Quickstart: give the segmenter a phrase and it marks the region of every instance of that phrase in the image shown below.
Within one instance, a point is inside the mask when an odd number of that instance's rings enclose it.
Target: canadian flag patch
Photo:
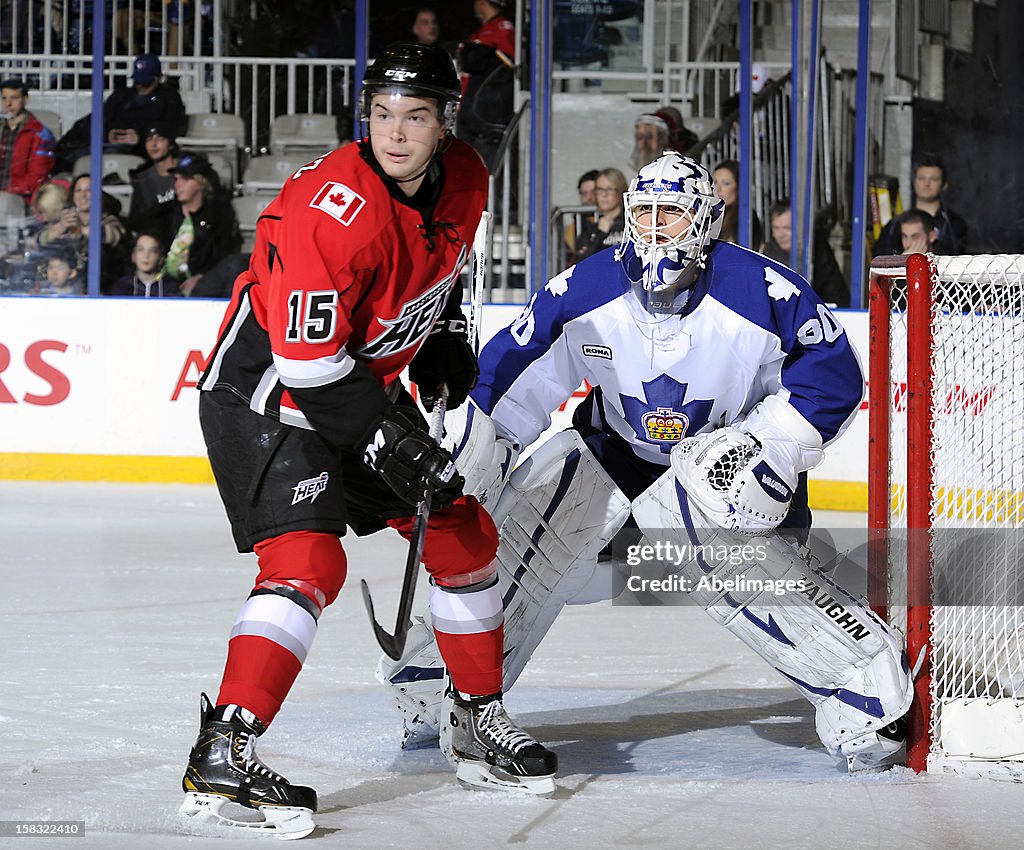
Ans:
[[[309,206],[322,210],[344,225],[348,227],[365,204],[365,199],[353,190],[343,184],[335,182],[327,182],[317,193]]]

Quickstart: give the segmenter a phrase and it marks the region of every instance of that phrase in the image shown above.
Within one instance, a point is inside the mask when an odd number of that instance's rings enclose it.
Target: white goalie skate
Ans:
[[[557,756],[516,725],[504,710],[500,693],[485,697],[466,697],[449,689],[445,695],[441,713],[440,746],[446,758],[456,769],[457,780],[469,787],[522,792],[539,795],[551,794],[555,789],[554,776],[557,767]]]

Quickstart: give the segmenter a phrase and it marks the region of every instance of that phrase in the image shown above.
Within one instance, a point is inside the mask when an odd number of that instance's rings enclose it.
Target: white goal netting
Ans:
[[[910,470],[930,469],[929,542],[932,564],[931,599],[908,599],[906,587],[906,538],[896,534],[890,545],[890,617],[896,625],[905,626],[907,605],[931,605],[931,744],[928,769],[1020,777],[1024,763],[1024,509],[1024,255],[935,257],[930,332],[932,386],[930,424],[917,421],[917,441],[911,451]],[[892,281],[890,324],[890,529],[907,528],[908,457],[907,442],[907,289],[905,279]]]

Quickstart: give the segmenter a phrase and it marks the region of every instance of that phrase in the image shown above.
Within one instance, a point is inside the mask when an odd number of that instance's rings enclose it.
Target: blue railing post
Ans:
[[[105,4],[97,1],[93,5],[93,31],[92,46],[93,54],[91,78],[92,86],[90,132],[90,196],[89,219],[87,295],[99,296],[102,265],[101,257],[103,229],[102,224],[103,202],[102,183],[103,169],[104,115]]]
[[[532,5],[530,66],[531,76],[530,109],[531,116],[530,137],[530,209],[529,232],[530,271],[529,289],[534,293],[548,281],[550,231],[551,77],[551,0],[537,0]]]
[[[761,245],[752,245],[751,196],[752,112],[752,0],[741,0],[740,9],[740,70],[739,131],[739,176],[738,213],[739,231],[737,235],[740,245],[756,250],[760,250]]]
[[[867,179],[868,157],[867,130],[869,105],[870,57],[870,0],[860,0],[858,31],[858,63],[856,87],[856,105],[852,220],[851,307],[865,308],[866,304],[866,276],[865,271],[866,237]]]

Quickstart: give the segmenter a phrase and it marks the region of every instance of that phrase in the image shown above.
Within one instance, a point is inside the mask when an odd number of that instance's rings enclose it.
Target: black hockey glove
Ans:
[[[379,473],[386,483],[406,502],[415,504],[422,500],[429,486],[433,488],[430,503],[431,510],[443,509],[451,504],[463,493],[464,479],[458,472],[448,451],[439,446],[423,428],[423,423],[416,413],[393,405],[386,410],[382,419],[374,430],[364,451],[364,462],[372,469]]]
[[[409,365],[409,378],[418,385],[421,400],[426,410],[432,410],[441,384],[448,384],[447,410],[453,410],[463,403],[476,384],[479,374],[477,359],[465,336],[443,331],[429,336]]]

